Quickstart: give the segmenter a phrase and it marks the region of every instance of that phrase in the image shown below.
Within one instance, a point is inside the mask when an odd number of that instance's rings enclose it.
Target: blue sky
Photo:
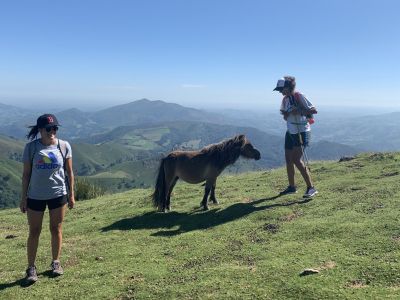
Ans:
[[[260,109],[277,105],[281,96],[272,90],[278,78],[286,74],[296,76],[298,89],[303,92],[317,105],[370,106],[398,107],[399,103],[395,92],[400,80],[399,1],[391,0],[315,0],[289,1],[219,0],[148,0],[137,1],[105,0],[34,1],[6,0],[0,2],[0,102],[20,106],[40,105],[53,107],[61,103],[64,107],[97,108],[124,103],[143,98],[162,100],[200,108],[251,108]]]

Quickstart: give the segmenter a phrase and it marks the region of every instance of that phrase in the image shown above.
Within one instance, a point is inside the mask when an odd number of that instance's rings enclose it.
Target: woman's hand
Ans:
[[[69,195],[68,205],[69,209],[70,209],[74,208],[75,204],[75,200],[73,195],[71,195],[70,197]]]
[[[25,196],[26,197],[22,197],[20,204],[20,209],[22,213],[26,213],[27,209],[27,197]]]

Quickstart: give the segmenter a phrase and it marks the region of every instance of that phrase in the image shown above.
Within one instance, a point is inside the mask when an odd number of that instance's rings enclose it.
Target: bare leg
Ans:
[[[308,188],[313,186],[310,174],[307,168],[301,159],[303,154],[302,151],[301,147],[295,147],[293,150],[293,161],[297,168],[300,172],[307,185]]]
[[[27,248],[28,266],[31,267],[35,265],[36,256],[38,247],[39,239],[41,231],[44,212],[39,211],[35,211],[28,208],[27,210],[27,214],[29,227],[29,236],[27,242]]]
[[[294,187],[295,185],[295,173],[293,156],[294,154],[292,153],[296,150],[291,150],[285,149],[285,156],[287,173],[289,184],[290,186]]]
[[[64,206],[55,209],[49,210],[50,222],[51,241],[52,251],[52,256],[53,260],[59,260],[61,251],[62,243],[62,223],[64,218],[66,207],[66,205],[62,205]]]

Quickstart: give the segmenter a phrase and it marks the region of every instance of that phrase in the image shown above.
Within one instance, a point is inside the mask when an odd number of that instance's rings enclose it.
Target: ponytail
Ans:
[[[29,133],[28,133],[26,137],[28,138],[26,139],[34,140],[37,136],[39,132],[38,127],[37,125],[33,126],[29,126],[29,128],[31,128]]]
[[[294,76],[284,76],[285,81],[285,85],[286,87],[286,82],[290,83],[289,84],[290,91],[292,92],[294,91],[296,86],[296,81],[294,80],[296,80]]]

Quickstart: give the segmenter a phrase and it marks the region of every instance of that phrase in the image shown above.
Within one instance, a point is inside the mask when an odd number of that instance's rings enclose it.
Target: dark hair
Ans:
[[[296,84],[295,77],[293,76],[284,76],[285,82],[288,82],[290,84],[289,88],[291,92],[293,92],[296,86]]]
[[[33,140],[36,139],[37,136],[39,132],[39,129],[37,125],[33,125],[35,126],[29,126],[29,128],[31,128],[28,134],[26,135],[27,139]]]

